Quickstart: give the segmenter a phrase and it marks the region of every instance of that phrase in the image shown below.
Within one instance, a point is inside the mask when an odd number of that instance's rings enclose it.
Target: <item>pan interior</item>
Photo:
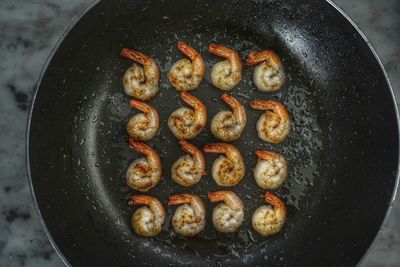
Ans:
[[[224,2],[162,1],[122,1],[118,3],[103,1],[86,14],[64,40],[49,65],[41,83],[32,112],[29,150],[33,187],[45,222],[55,242],[71,263],[104,263],[110,262],[126,265],[139,261],[151,264],[231,264],[268,262],[287,265],[298,263],[322,262],[331,256],[353,248],[353,255],[346,255],[342,260],[349,264],[356,263],[367,248],[382,221],[394,185],[397,160],[397,127],[392,99],[384,75],[368,47],[351,26],[326,3],[310,3],[263,1]],[[219,43],[236,48],[244,60],[251,50],[273,49],[282,58],[287,80],[282,90],[275,93],[260,93],[252,82],[253,68],[245,67],[241,83],[229,93],[246,105],[248,121],[242,137],[233,143],[241,152],[246,162],[246,174],[240,184],[230,189],[238,194],[245,204],[245,220],[238,233],[220,234],[212,226],[211,215],[214,205],[207,201],[207,192],[224,189],[216,185],[210,174],[215,155],[206,155],[207,173],[198,185],[188,188],[180,187],[170,179],[170,167],[183,153],[166,123],[170,113],[183,105],[178,94],[167,80],[166,75],[172,64],[182,57],[175,45],[182,39],[201,53],[207,65],[206,76],[197,90],[191,92],[207,106],[209,119],[205,129],[193,142],[199,149],[208,143],[219,142],[210,134],[210,121],[216,113],[229,108],[218,98],[223,92],[212,86],[209,75],[212,65],[221,60],[207,52],[208,43]],[[135,208],[127,206],[129,195],[136,193],[125,185],[125,171],[132,160],[142,157],[128,147],[125,125],[135,112],[128,105],[129,97],[124,93],[121,81],[125,70],[133,63],[118,54],[123,47],[133,48],[153,57],[161,69],[160,91],[149,103],[160,112],[160,129],[156,137],[147,143],[160,153],[163,165],[163,175],[159,184],[146,194],[156,196],[166,205],[169,194],[190,193],[201,195],[206,205],[207,221],[205,230],[195,238],[184,238],[175,234],[170,223],[175,207],[166,207],[168,216],[160,235],[154,238],[143,238],[135,235],[130,226],[130,219]],[[254,150],[265,149],[282,153],[288,159],[289,175],[284,185],[274,192],[286,201],[288,212],[287,222],[281,233],[269,238],[262,238],[251,229],[251,217],[255,209],[264,203],[261,190],[255,183],[252,170],[257,161]],[[288,138],[277,146],[258,139],[255,125],[262,112],[250,109],[249,102],[255,99],[270,99],[285,103],[291,116],[292,130]],[[371,196],[377,186],[382,189]],[[355,244],[347,243],[356,238]]]

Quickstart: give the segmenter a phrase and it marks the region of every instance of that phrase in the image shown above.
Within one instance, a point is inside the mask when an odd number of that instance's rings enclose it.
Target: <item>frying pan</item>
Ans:
[[[241,1],[196,1],[192,0],[118,1],[104,0],[93,5],[66,34],[49,60],[41,76],[31,109],[28,137],[28,168],[35,199],[50,238],[65,262],[75,266],[190,265],[351,266],[359,262],[376,235],[391,204],[396,185],[399,146],[397,115],[392,91],[379,61],[361,33],[331,3],[323,1]],[[165,123],[169,114],[182,105],[178,94],[167,81],[166,74],[173,63],[182,57],[176,47],[179,40],[189,43],[202,54],[207,64],[207,74],[200,87],[192,93],[207,105],[209,118],[226,107],[219,99],[222,92],[211,85],[209,74],[211,66],[220,60],[206,51],[209,42],[219,43],[236,48],[244,59],[251,50],[272,49],[282,58],[288,80],[283,89],[274,93],[264,93],[257,91],[252,81],[252,68],[244,68],[243,81],[230,93],[247,107],[248,123],[241,139],[234,142],[244,156],[247,169],[246,175],[240,184],[232,188],[245,202],[245,221],[238,232],[231,234],[217,233],[213,228],[210,215],[214,206],[206,200],[207,192],[220,189],[210,177],[210,167],[216,155],[206,155],[208,175],[198,184],[184,189],[172,181],[169,174],[172,163],[183,153]],[[129,148],[125,124],[134,113],[128,105],[129,97],[124,94],[121,80],[124,72],[132,63],[118,54],[123,47],[134,48],[156,59],[162,74],[160,91],[149,103],[159,110],[161,122],[159,133],[148,144],[159,152],[163,163],[163,176],[161,182],[147,194],[159,197],[165,206],[169,195],[176,193],[192,193],[200,195],[207,205],[207,224],[205,230],[196,238],[185,238],[174,234],[169,221],[176,207],[167,208],[168,217],[160,235],[154,238],[145,238],[135,235],[130,227],[130,218],[135,208],[127,205],[129,195],[136,193],[125,185],[124,174],[130,162],[141,156]],[[277,235],[267,238],[260,237],[251,229],[251,216],[255,209],[264,203],[261,189],[256,186],[251,172],[257,161],[253,151],[257,149],[267,149],[285,154],[289,165],[289,177],[283,186],[274,192],[287,203],[288,217],[284,229]],[[250,108],[248,103],[254,99],[270,99],[283,102],[291,113],[292,132],[282,144],[274,145],[259,140],[255,128],[256,122],[261,113]],[[210,119],[205,129],[193,142],[198,147],[217,141],[210,134]]]

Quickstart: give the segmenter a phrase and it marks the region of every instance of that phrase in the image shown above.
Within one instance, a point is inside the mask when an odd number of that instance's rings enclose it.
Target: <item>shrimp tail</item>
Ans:
[[[132,195],[130,198],[130,202],[129,200],[128,205],[132,206],[135,205],[148,205],[152,202],[151,201],[152,198],[146,195]]]
[[[277,55],[271,50],[267,50],[263,51],[253,51],[248,55],[247,62],[246,64],[249,66],[265,61],[272,60],[270,59],[274,60]]]
[[[262,51],[254,51],[249,54],[247,60],[247,66],[251,66],[264,61],[267,61],[275,67],[278,67],[282,65],[282,62],[278,55],[272,50],[266,50]]]
[[[199,106],[199,102],[200,102],[197,98],[191,95],[190,93],[186,92],[181,92],[181,99],[187,104],[195,108],[198,106]]]
[[[225,198],[225,193],[226,195],[227,191],[217,191],[215,192],[210,192],[208,193],[208,197],[211,202],[219,202],[224,200]]]
[[[149,154],[149,151],[153,150],[143,142],[138,142],[136,141],[132,138],[130,138],[129,141],[129,146],[136,151],[142,153],[146,155]]]
[[[127,58],[132,60],[143,65],[147,63],[149,61],[149,57],[139,52],[132,49],[125,48],[121,51],[120,55]]]
[[[204,147],[204,151],[207,153],[226,153],[227,149],[227,144],[223,143],[212,143],[214,144],[209,144]]]
[[[178,44],[178,49],[184,54],[192,60],[193,60],[198,56],[199,56],[198,52],[192,47],[181,41],[179,41]]]
[[[198,149],[193,145],[187,141],[185,140],[180,140],[179,143],[181,145],[181,149],[185,152],[190,154],[193,155],[197,152]]]
[[[228,58],[232,52],[232,49],[227,48],[223,46],[216,44],[210,44],[208,48],[208,51],[213,54],[219,56],[223,57]]]
[[[268,103],[271,101],[259,100],[255,100],[250,102],[250,106],[254,109],[259,110],[266,110],[270,109],[271,105]]]
[[[144,102],[133,99],[129,101],[129,103],[131,107],[139,110],[146,113],[150,112],[150,111],[152,108],[148,105],[145,103]]]
[[[256,151],[255,152],[256,156],[260,159],[264,160],[268,160],[274,158],[276,155],[276,153],[270,151],[262,150],[258,150]]]
[[[190,203],[191,197],[191,195],[189,194],[177,194],[175,195],[171,195],[169,198],[168,204],[169,206],[173,205],[177,205]]]
[[[266,202],[270,204],[275,208],[285,208],[285,204],[284,203],[280,198],[269,192],[266,192],[264,196]]]
[[[224,93],[225,94],[222,94],[220,98],[221,98],[222,102],[223,101],[233,109],[234,109],[241,105],[240,104],[235,98],[228,94]]]

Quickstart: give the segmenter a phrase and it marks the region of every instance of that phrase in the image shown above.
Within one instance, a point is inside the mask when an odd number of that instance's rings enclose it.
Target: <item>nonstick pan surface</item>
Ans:
[[[66,262],[74,266],[189,265],[351,266],[358,262],[375,237],[388,209],[396,183],[398,162],[398,134],[397,115],[391,90],[381,65],[360,33],[330,3],[323,1],[105,1],[98,3],[85,13],[64,38],[43,72],[31,110],[28,138],[29,171],[37,204],[51,239]],[[229,108],[218,99],[223,92],[210,85],[210,67],[220,59],[206,52],[208,44],[214,42],[237,48],[243,60],[251,50],[272,49],[282,58],[288,80],[283,89],[275,93],[260,93],[252,82],[252,68],[244,68],[243,81],[230,93],[245,104],[249,121],[241,139],[234,142],[244,156],[247,170],[243,182],[232,188],[245,202],[245,221],[239,231],[228,235],[215,232],[211,220],[212,205],[206,199],[206,193],[220,189],[210,176],[210,167],[216,155],[206,155],[208,173],[199,184],[189,188],[182,188],[170,179],[170,166],[183,153],[167,126],[166,121],[170,113],[183,105],[178,94],[167,80],[166,75],[172,64],[182,57],[176,46],[181,39],[199,50],[207,64],[206,76],[198,89],[191,92],[207,105],[209,119],[206,129],[192,142],[199,147],[217,141],[210,133],[210,120],[218,111]],[[134,235],[129,221],[135,208],[127,206],[129,195],[136,193],[125,185],[125,171],[132,160],[142,156],[129,148],[125,125],[135,111],[131,110],[121,82],[124,72],[133,63],[118,54],[125,47],[137,49],[157,60],[161,70],[161,89],[149,103],[157,108],[160,114],[161,126],[158,135],[148,143],[159,152],[163,163],[163,176],[161,182],[147,193],[158,197],[166,205],[168,196],[175,193],[198,193],[207,204],[207,224],[205,230],[196,238],[185,238],[175,235],[169,222],[176,207],[168,208],[168,217],[160,235],[154,238],[145,238]],[[264,203],[261,189],[256,186],[252,171],[256,163],[255,149],[267,149],[285,154],[289,165],[289,177],[285,184],[274,192],[286,201],[288,212],[287,222],[280,234],[267,238],[260,237],[251,229],[251,216],[255,209]],[[292,131],[288,138],[278,146],[258,140],[255,126],[261,112],[250,109],[249,102],[254,99],[269,99],[283,102],[291,113]]]

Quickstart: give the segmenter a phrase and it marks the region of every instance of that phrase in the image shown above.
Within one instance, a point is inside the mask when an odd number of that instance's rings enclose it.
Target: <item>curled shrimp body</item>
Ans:
[[[265,141],[273,143],[279,143],[286,138],[290,131],[291,125],[289,115],[284,105],[276,101],[254,100],[250,104],[253,109],[264,110],[265,112],[259,119],[257,123],[257,129],[259,138]]]
[[[161,228],[165,220],[166,214],[165,210],[161,202],[157,198],[145,195],[133,195],[130,200],[128,204],[131,206],[136,205],[147,205],[144,207],[138,208],[134,213],[131,220],[131,225],[135,233],[142,236],[150,237],[158,235],[161,231]]]
[[[258,208],[254,213],[252,217],[252,225],[255,231],[257,231],[260,235],[264,236],[268,236],[273,235],[279,232],[282,228],[286,220],[286,207],[283,201],[278,197],[268,192],[264,196],[266,202],[271,205],[264,205]]]
[[[208,197],[211,202],[224,202],[219,204],[214,208],[212,216],[212,220],[215,228],[220,232],[227,233],[235,232],[241,225],[244,219],[244,207],[243,203],[239,197],[235,193],[231,191],[215,191],[217,192],[208,193]]]
[[[160,158],[157,152],[150,147],[143,143],[134,141],[131,137],[129,140],[130,147],[140,153],[142,153],[147,157],[137,159],[132,162],[128,168],[126,175],[126,179],[127,185],[133,189],[143,192],[145,192],[154,187],[160,181],[162,168]]]
[[[121,56],[128,58],[141,65],[134,63],[125,73],[123,80],[124,89],[126,94],[142,101],[147,100],[153,97],[159,90],[159,86],[160,72],[156,62],[151,58],[137,51],[130,49],[124,48],[121,52]]]
[[[202,131],[206,124],[207,120],[207,112],[206,107],[201,101],[190,94],[186,92],[182,92],[181,97],[184,102],[194,109],[190,109],[186,107],[182,107],[174,111],[170,116],[168,120],[168,126],[173,134],[179,139],[193,139]]]
[[[205,175],[205,160],[202,151],[196,148],[195,146],[184,140],[179,141],[179,142],[183,151],[189,153],[179,158],[173,165],[171,169],[171,176],[173,180],[182,186],[187,187],[191,186],[199,182],[202,176]]]
[[[173,216],[172,220],[172,224],[175,232],[179,234],[184,236],[191,237],[196,235],[204,229],[205,225],[205,217],[206,211],[203,202],[199,196],[190,194],[179,194],[170,196],[169,200],[168,205],[180,205],[176,210]]]
[[[185,58],[178,61],[172,66],[167,76],[172,85],[176,88],[177,91],[187,91],[195,89],[198,87],[205,74],[205,64],[201,55],[193,48],[183,42],[178,42],[178,49],[190,59]]]
[[[288,174],[287,167],[287,162],[285,158],[281,154],[270,151],[256,151],[256,153],[258,160],[256,167],[254,169],[254,177],[256,182],[258,186],[264,189],[275,189],[281,186],[286,179]]]
[[[233,186],[239,183],[244,176],[245,172],[245,165],[241,154],[239,150],[234,146],[230,144],[222,143],[215,143],[213,144],[209,144],[204,147],[204,151],[208,153],[221,153],[226,155],[224,156],[220,156],[213,162],[212,169],[212,176],[214,180],[218,185],[223,186]]]
[[[260,91],[267,92],[272,92],[277,90],[281,88],[285,81],[285,72],[284,72],[281,60],[275,52],[271,50],[266,50],[262,51],[255,51],[251,52],[248,56],[247,63],[250,66],[259,63],[255,68],[253,75],[253,79],[256,86]]]
[[[225,47],[221,45],[215,44],[210,44],[208,48],[209,52],[215,55],[226,58],[226,60],[219,62],[212,66],[211,73],[211,78],[213,85],[222,90],[230,90],[234,88],[240,81],[242,77],[242,63],[239,54],[236,50]]]
[[[126,127],[128,135],[135,140],[142,141],[147,141],[153,138],[156,134],[159,128],[159,116],[157,110],[149,105],[143,102],[136,100],[130,100],[131,107],[139,110],[143,112],[135,115],[130,119]]]
[[[245,127],[247,121],[246,112],[244,106],[237,100],[231,96],[227,94],[222,94],[221,98],[224,102],[232,108],[233,112],[229,111],[221,111],[215,115],[211,123],[211,131],[214,136],[219,139],[226,142],[230,142],[239,139]]]

